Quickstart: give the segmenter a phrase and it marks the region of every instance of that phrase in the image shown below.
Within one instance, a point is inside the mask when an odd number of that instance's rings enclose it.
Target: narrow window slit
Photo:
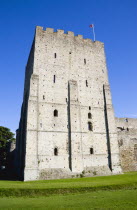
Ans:
[[[54,75],[53,80],[54,84],[56,81],[56,76]]]
[[[91,113],[88,113],[88,119],[91,119],[92,117]]]
[[[58,156],[58,148],[54,148],[54,156]]]
[[[58,117],[58,110],[54,110],[54,117]]]
[[[88,130],[91,131],[93,130],[93,127],[91,122],[88,122]]]
[[[86,87],[88,87],[88,81],[86,79]]]
[[[90,148],[90,154],[94,154],[93,148]]]

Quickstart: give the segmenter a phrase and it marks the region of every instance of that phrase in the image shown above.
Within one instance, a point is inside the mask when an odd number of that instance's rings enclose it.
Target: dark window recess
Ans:
[[[68,53],[71,54],[71,52]]]
[[[88,122],[88,130],[91,131],[93,130],[93,127],[91,122]]]
[[[54,52],[54,58],[58,57],[57,56],[56,52],[55,54]]]
[[[58,117],[58,110],[54,110],[54,117]]]
[[[88,87],[88,81],[86,79],[86,87]]]
[[[91,110],[91,107],[89,105],[89,110]]]
[[[94,154],[93,148],[90,148],[90,154]]]
[[[88,113],[88,119],[91,119],[92,117],[91,113]]]
[[[66,101],[67,103],[67,99],[66,97]]]
[[[54,155],[57,156],[58,156],[58,148],[54,148]]]
[[[86,64],[86,59],[84,59],[84,64]]]
[[[43,94],[43,99],[44,101],[45,97]]]
[[[54,84],[56,81],[56,76],[54,75],[53,80]]]

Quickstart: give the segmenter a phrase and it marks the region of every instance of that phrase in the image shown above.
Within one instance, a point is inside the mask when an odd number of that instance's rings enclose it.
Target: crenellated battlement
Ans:
[[[99,45],[104,46],[104,43],[103,43],[99,41],[93,41],[93,40],[88,38],[84,39],[83,36],[84,35],[75,35],[74,32],[70,31],[67,31],[65,34],[65,31],[60,29],[56,29],[58,30],[56,31],[52,28],[46,28],[44,31],[44,28],[40,26],[36,26],[36,32],[39,34],[43,33],[48,34],[56,34],[58,36],[64,36],[66,37],[75,39],[77,41],[81,41],[88,44],[95,44],[93,45],[97,46]]]

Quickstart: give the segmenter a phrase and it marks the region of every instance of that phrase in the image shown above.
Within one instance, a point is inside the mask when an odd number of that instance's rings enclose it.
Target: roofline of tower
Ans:
[[[44,27],[38,26],[36,26],[36,31],[39,32],[43,32],[48,34],[52,34],[52,33],[62,36],[60,35],[65,35],[69,37],[73,37],[77,39],[78,40],[84,41],[85,43],[100,44],[104,46],[104,43],[99,41],[93,41],[93,40],[88,38],[84,39],[83,36],[84,35],[75,35],[74,32],[70,31],[67,31],[65,34],[65,31],[60,29],[55,30],[54,28],[46,28],[44,31]]]

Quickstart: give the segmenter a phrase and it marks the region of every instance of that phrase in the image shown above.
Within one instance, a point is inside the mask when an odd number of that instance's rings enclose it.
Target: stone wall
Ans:
[[[137,171],[137,119],[129,118],[116,118],[117,127],[118,139],[120,151],[121,166],[124,172],[125,171]]]

